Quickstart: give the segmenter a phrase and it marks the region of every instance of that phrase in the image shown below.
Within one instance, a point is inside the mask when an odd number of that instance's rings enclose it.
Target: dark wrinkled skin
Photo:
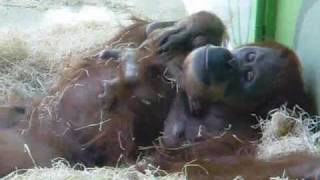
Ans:
[[[158,51],[161,52],[166,52],[172,50],[181,49],[190,50],[207,44],[220,45],[222,44],[225,34],[225,28],[222,22],[218,17],[213,14],[208,13],[204,11],[201,11],[186,18],[177,22],[167,30],[164,33],[159,40],[160,44]]]

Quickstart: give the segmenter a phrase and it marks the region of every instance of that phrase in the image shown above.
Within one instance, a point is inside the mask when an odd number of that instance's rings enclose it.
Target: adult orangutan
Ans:
[[[120,161],[121,154],[126,158],[135,157],[136,145],[149,145],[159,134],[164,119],[167,118],[164,130],[164,142],[166,146],[176,147],[185,141],[196,142],[200,144],[186,149],[174,151],[169,158],[161,156],[159,162],[162,167],[173,171],[189,160],[198,158],[200,163],[210,172],[209,177],[196,169],[192,169],[191,177],[202,178],[226,178],[244,174],[247,178],[267,177],[284,169],[293,167],[290,174],[300,177],[306,177],[313,174],[318,166],[317,159],[306,155],[300,157],[294,156],[279,162],[268,163],[257,161],[248,150],[255,148],[246,140],[258,137],[257,132],[248,127],[253,121],[248,113],[254,112],[263,115],[264,111],[260,110],[259,105],[263,106],[252,99],[268,94],[270,86],[261,86],[260,82],[268,82],[268,79],[261,79],[256,77],[252,70],[244,68],[251,64],[243,64],[241,53],[230,54],[225,50],[211,51],[211,48],[193,52],[197,61],[187,58],[183,71],[179,68],[190,50],[206,43],[214,43],[209,40],[203,41],[210,33],[204,35],[201,29],[188,28],[188,23],[177,24],[165,29],[156,29],[160,26],[149,26],[148,34],[141,33],[140,29],[145,30],[145,23],[133,27],[139,36],[132,36],[134,31],[124,31],[118,40],[125,41],[125,37],[138,39],[138,47],[103,51],[99,57],[99,61],[88,61],[73,69],[57,86],[30,114],[30,118],[23,132],[25,136],[18,136],[10,130],[1,132],[0,137],[13,137],[11,141],[5,141],[5,148],[0,149],[12,157],[11,164],[1,164],[2,173],[7,173],[15,167],[24,168],[35,165],[46,165],[51,157],[62,156],[72,162],[82,162],[88,165],[113,165]],[[174,89],[168,84],[164,83],[162,74],[165,69],[172,67],[169,72],[182,83],[182,87],[185,91],[176,98]],[[264,56],[269,55],[271,59],[291,59],[292,54],[283,53],[281,48],[261,48],[272,51],[260,51]],[[231,132],[243,139],[244,144],[229,136],[224,136],[216,141],[210,141],[215,134],[219,135],[225,124],[232,124]],[[284,97],[265,107],[266,111],[273,106],[277,107],[284,102],[291,100],[291,96],[283,96],[289,86],[282,90],[270,88],[280,97]],[[262,77],[267,77],[262,66],[270,67],[268,63],[263,65],[256,65],[262,68]],[[303,88],[300,74],[297,79],[299,89]],[[248,100],[248,107],[242,107],[239,101]],[[21,150],[21,143],[26,151],[28,156]],[[177,118],[176,114],[185,116],[181,119]],[[300,69],[293,65],[293,72]],[[169,109],[173,99],[176,103]],[[104,62],[108,58],[117,59]],[[144,38],[148,39],[140,45]],[[258,91],[254,91],[258,84]],[[246,168],[248,164],[254,166]],[[259,176],[258,172],[265,173]],[[216,67],[223,65],[222,69]],[[166,54],[161,56],[157,53]]]
[[[222,41],[225,29],[219,18],[209,12],[200,12],[161,30],[162,25],[149,25],[143,21],[139,21],[125,29],[108,43],[113,48],[128,43],[130,48],[124,48],[120,51],[108,50],[104,51],[97,57],[86,59],[81,62],[75,67],[64,73],[63,78],[56,84],[49,94],[28,111],[28,117],[25,121],[21,121],[13,128],[0,132],[0,137],[10,136],[15,141],[6,141],[0,147],[0,160],[3,153],[12,158],[10,164],[0,161],[0,174],[5,174],[16,168],[27,168],[36,165],[41,166],[50,164],[50,159],[57,157],[63,157],[72,163],[81,162],[87,165],[114,165],[123,160],[134,161],[137,154],[137,146],[152,145],[152,141],[158,137],[161,131],[171,103],[175,95],[175,90],[172,85],[164,80],[163,73],[167,66],[167,58],[174,59],[176,68],[182,63],[186,55],[195,47],[208,43],[219,45]],[[161,56],[156,52],[159,48],[163,48]],[[16,131],[20,132],[22,136],[17,136]],[[105,61],[110,57],[117,59]],[[132,47],[132,42],[136,44]]]

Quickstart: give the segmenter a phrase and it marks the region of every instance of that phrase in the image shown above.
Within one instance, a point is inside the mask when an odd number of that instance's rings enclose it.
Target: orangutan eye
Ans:
[[[245,74],[245,80],[249,82],[253,80],[255,77],[255,75],[253,71],[252,70],[248,70]]]
[[[251,52],[247,54],[246,61],[249,62],[253,62],[254,61],[256,57],[256,53],[252,52]]]

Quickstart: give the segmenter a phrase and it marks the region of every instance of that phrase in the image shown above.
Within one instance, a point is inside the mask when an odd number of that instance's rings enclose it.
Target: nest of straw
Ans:
[[[84,57],[91,56],[92,52],[96,52],[104,47],[105,42],[119,29],[107,22],[82,22],[74,25],[59,25],[39,28],[29,31],[21,31],[0,29],[0,104],[8,104],[13,99],[23,99],[20,101],[37,96],[42,96],[47,95],[48,90],[59,77],[66,67]],[[262,130],[263,135],[260,143],[258,147],[258,158],[266,160],[301,151],[313,153],[318,153],[317,145],[320,135],[320,133],[315,133],[319,124],[319,117],[311,116],[296,106],[292,111],[284,106],[271,112],[267,119],[260,119],[259,124]],[[18,170],[8,175],[4,179],[63,179],[172,179],[187,179],[184,173],[167,174],[154,167],[147,169],[144,174],[138,171],[133,167],[119,168],[108,167],[100,168],[87,168],[82,165],[72,166],[62,159],[53,160],[52,168],[41,168],[37,167],[29,170]],[[78,5],[86,1],[75,0],[39,1],[20,1],[10,1],[11,5],[21,7],[25,6],[40,7],[52,6],[52,3],[66,3],[61,5]],[[44,109],[39,114],[52,104],[59,100],[60,94],[42,100],[40,107]],[[93,3],[99,3],[103,1],[98,0]],[[47,116],[42,118],[49,119]]]
[[[261,141],[258,146],[258,151],[257,158],[264,160],[269,160],[297,152],[308,152],[312,154],[317,154],[319,151],[317,147],[320,136],[318,130],[320,119],[318,116],[311,116],[300,108],[289,109],[285,106],[283,106],[278,109],[271,111],[266,119],[259,119],[259,125],[262,131],[262,136]],[[58,180],[71,179],[121,179],[143,179],[147,180],[152,179],[163,179],[167,180],[180,179],[187,179],[187,174],[182,168],[182,171],[177,173],[167,173],[145,162],[138,162],[145,168],[144,172],[138,171],[135,165],[127,167],[114,167],[92,168],[88,168],[80,164],[73,165],[72,167],[66,160],[59,158],[52,161],[52,168],[44,168],[36,167],[32,169],[15,171],[3,178],[6,180],[24,180],[51,179],[53,178]],[[273,177],[270,179],[290,179],[285,174],[280,177]],[[240,176],[233,178],[236,179],[244,179]]]
[[[105,43],[118,28],[105,22],[83,22],[75,25],[60,25],[41,28],[27,32],[19,32],[12,30],[0,30],[0,104],[5,104],[10,103],[10,99],[18,97],[24,99],[46,94],[49,88],[58,79],[61,72],[71,63],[89,55],[99,49],[103,49]]]
[[[145,172],[143,173],[137,170],[134,166],[119,168],[112,167],[94,168],[88,168],[81,164],[77,164],[72,167],[66,160],[59,158],[52,161],[52,168],[37,168],[25,170],[18,170],[10,174],[3,178],[3,180],[41,180],[45,179],[66,180],[64,179],[73,180],[106,180],[110,179],[115,180],[152,180],[156,179],[163,180],[185,180],[186,178],[185,174],[181,172],[177,173],[168,173],[150,165],[144,170]]]
[[[262,136],[261,141],[258,146],[257,156],[259,159],[268,160],[279,157],[287,155],[291,153],[301,152],[305,152],[313,154],[319,153],[319,150],[317,146],[319,139],[319,135],[320,116],[312,116],[299,107],[297,106],[292,109],[287,108],[286,106],[283,106],[278,109],[271,111],[266,119],[259,119],[259,124],[262,131]]]

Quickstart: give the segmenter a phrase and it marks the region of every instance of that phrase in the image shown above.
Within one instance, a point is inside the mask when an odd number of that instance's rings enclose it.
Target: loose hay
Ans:
[[[300,108],[296,107],[292,110],[283,106],[278,109],[271,111],[266,119],[260,119],[259,124],[262,130],[262,136],[260,144],[258,146],[258,152],[257,157],[263,160],[270,160],[296,152],[307,152],[315,154],[319,152],[316,146],[319,139],[319,133],[316,133],[319,123],[319,116],[311,116]],[[175,173],[167,173],[149,164],[144,173],[137,170],[134,166],[117,168],[113,167],[93,168],[88,168],[80,164],[73,166],[63,159],[59,158],[53,161],[52,168],[44,168],[36,167],[32,169],[15,171],[3,178],[5,180],[31,180],[54,179],[56,180],[75,179],[79,180],[84,179],[112,179],[116,180],[129,179],[144,179],[142,180],[157,179],[166,180],[187,179],[187,172],[182,170],[181,172]],[[272,177],[269,179],[278,180],[286,180],[290,178],[286,176],[285,171],[281,177]],[[240,175],[233,179],[243,179]]]
[[[154,167],[149,166],[147,170],[143,173],[137,170],[134,166],[123,168],[106,167],[100,168],[87,168],[83,165],[79,164],[72,166],[66,161],[60,158],[57,159],[52,162],[52,168],[37,168],[25,170],[18,170],[10,174],[3,178],[3,180],[42,180],[46,179],[63,180],[67,179],[70,180],[104,180],[112,179],[113,180],[156,180],[154,179],[163,180],[185,180],[186,178],[183,172],[177,173],[173,173],[169,174]],[[165,175],[159,175],[163,173]]]
[[[30,98],[36,95],[45,95],[48,89],[58,77],[60,72],[73,61],[89,55],[99,49],[103,48],[106,40],[114,34],[118,27],[108,22],[96,22],[92,21],[69,25],[62,25],[43,27],[29,31],[21,31],[0,29],[0,104],[7,104],[13,96],[22,96],[22,98]],[[312,117],[298,108],[292,110],[282,107],[271,112],[269,117],[265,120],[260,119],[259,123],[261,127],[263,136],[259,145],[257,157],[266,160],[286,155],[290,153],[303,151],[317,154],[318,150],[316,144],[320,136],[320,134],[311,132],[319,125],[319,117]],[[63,160],[59,159],[53,162],[52,168],[43,168],[37,167],[33,169],[14,171],[3,179],[8,180],[13,180],[62,179],[125,179],[186,179],[186,175],[183,172],[158,176],[166,173],[155,168],[149,168],[144,173],[137,171],[134,167],[120,168],[107,167],[99,168],[87,168],[82,165],[72,166]],[[53,104],[58,96],[42,101],[40,108],[44,111],[50,111],[47,104]],[[67,0],[58,2],[62,5],[69,4],[76,4],[82,2],[77,0]],[[47,7],[42,4],[39,6],[37,1],[31,1],[35,3],[32,7]],[[16,4],[21,1],[12,1],[11,5],[18,6],[23,6],[23,4]],[[49,1],[39,1],[44,4]],[[41,117],[47,119],[51,119],[48,117]],[[51,3],[46,6],[52,6]]]
[[[0,104],[7,104],[12,96],[21,96],[23,99],[46,94],[48,89],[58,77],[60,72],[71,62],[89,55],[93,52],[104,47],[104,43],[114,34],[118,27],[107,22],[83,22],[72,25],[60,25],[44,27],[30,31],[20,31],[0,29]]]
[[[271,111],[267,119],[260,119],[259,122],[262,131],[262,135],[261,142],[258,146],[257,158],[267,160],[287,155],[291,153],[298,152],[308,152],[313,154],[320,152],[316,145],[319,138],[317,133],[320,120],[318,116],[313,117],[297,106],[292,110],[285,107],[287,106],[283,106],[278,109]]]

